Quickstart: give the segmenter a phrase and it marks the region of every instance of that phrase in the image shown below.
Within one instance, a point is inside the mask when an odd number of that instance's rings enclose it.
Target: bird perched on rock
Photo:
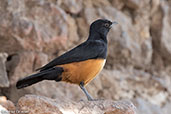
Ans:
[[[87,97],[88,100],[93,100],[93,99],[89,94],[85,88],[84,86],[88,84],[103,68],[104,67],[107,55],[107,47],[108,43],[107,39],[107,35],[113,23],[117,23],[116,22],[112,22],[106,19],[99,19],[95,21],[90,25],[89,35],[88,39],[86,41],[60,56],[56,58],[44,66],[38,69],[40,71],[37,73],[29,76],[22,79],[17,82],[16,86],[18,89],[26,87],[41,81],[46,80],[55,80],[56,82],[63,81],[75,84],[78,84],[83,91]]]

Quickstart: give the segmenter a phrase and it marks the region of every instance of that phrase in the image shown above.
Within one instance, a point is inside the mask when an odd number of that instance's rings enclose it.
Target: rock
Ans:
[[[69,33],[68,26],[67,22],[72,24],[71,20],[65,12],[59,7],[53,3],[44,1],[29,1],[31,0],[21,1],[16,0],[14,1],[4,1],[1,5],[5,4],[8,6],[4,9],[6,10],[1,10],[1,15],[4,15],[4,17],[0,23],[0,28],[4,28],[3,29],[0,33],[1,39],[2,42],[0,42],[1,46],[6,47],[4,46],[8,47],[7,49],[3,48],[2,51],[17,50],[17,51],[22,49],[27,50],[41,51],[52,54],[58,51],[67,47],[67,40],[70,40],[70,43],[77,40],[78,38],[74,36],[73,37],[71,33],[69,37],[67,36]],[[3,44],[9,44],[16,45],[20,46],[18,48],[15,46],[8,46]],[[8,40],[11,39],[13,40]]]
[[[77,32],[78,30],[77,26],[75,26],[77,22],[72,18],[73,17],[68,16],[68,23],[69,21],[68,26],[68,36],[69,38],[67,43],[68,47],[69,47],[73,46],[73,42],[75,44],[78,44],[75,42],[79,41],[79,37]]]
[[[68,13],[74,14],[78,14],[82,9],[82,0],[60,0],[62,1],[58,1],[58,6],[59,4],[62,8],[63,9]]]
[[[171,103],[166,103],[163,107],[162,109],[163,113],[164,114],[170,114],[171,112]]]
[[[5,53],[0,53],[0,87],[9,87],[9,83],[7,75],[5,61],[6,63],[7,54]]]
[[[169,36],[170,38],[170,32],[171,27],[170,18],[170,5],[166,2],[162,1],[161,4],[157,5],[158,7],[153,10],[153,17],[151,25],[151,29],[152,33],[155,50],[154,51],[154,63],[155,63],[157,67],[162,68],[160,67],[164,65],[162,64],[170,64],[171,62],[170,58],[167,57],[170,56],[171,52],[170,41],[171,43]],[[158,27],[159,26],[161,27]]]
[[[6,109],[2,106],[0,104],[0,114],[5,114],[3,113],[7,114],[10,114],[7,109]]]
[[[147,6],[149,6],[150,3],[150,0],[144,0],[144,1],[141,1],[141,0],[125,0],[124,2],[125,2],[125,4],[129,8],[133,10],[139,11],[138,10],[144,10],[145,7]],[[145,10],[147,10],[145,9]],[[147,14],[148,14],[148,13]]]
[[[6,35],[1,35],[1,33],[2,32],[2,34],[5,33],[5,32],[1,31],[0,32],[0,45],[4,48],[0,48],[0,52],[5,53],[9,54],[7,55],[12,55],[18,51],[22,51],[23,49],[23,48],[19,42],[15,39],[15,37],[8,33],[4,34]]]
[[[126,0],[126,5],[131,8],[134,9],[138,9],[140,7],[141,3],[140,4],[141,0]]]
[[[135,106],[136,104],[138,114],[163,114],[163,112],[159,106],[152,104],[147,101],[144,100],[140,98],[136,98],[134,101]],[[170,113],[165,113],[168,114]]]
[[[125,5],[124,0],[113,0],[111,1],[110,1],[113,7],[115,7],[117,9],[122,10],[124,6]]]
[[[29,114],[34,114],[35,112],[38,114],[43,112],[44,113],[60,113],[58,114],[67,113],[92,114],[92,113],[103,114],[101,113],[108,114],[136,114],[136,109],[134,105],[130,102],[126,101],[116,101],[106,100],[88,101],[78,101],[80,102],[71,101],[59,102],[57,98],[57,100],[39,96],[31,95],[27,95],[23,97],[18,101],[18,107],[20,110],[24,110],[29,112]]]
[[[10,83],[11,85],[15,85],[16,83],[19,79],[24,77],[30,74],[35,71],[35,69],[41,66],[46,63],[47,63],[47,59],[48,59],[46,54],[42,53],[39,53],[30,51],[27,51],[23,52],[17,53],[13,55],[11,55],[11,56],[9,60],[8,60],[6,64],[7,64],[7,69],[10,79],[9,77]]]
[[[95,80],[88,85],[87,88],[91,95],[96,98],[102,98],[119,100],[122,99],[133,99],[137,97],[140,97],[148,101],[152,104],[158,105],[160,106],[164,103],[166,99],[169,99],[169,95],[166,91],[166,88],[171,88],[162,84],[164,83],[161,82],[165,82],[165,80],[161,78],[157,78],[157,76],[153,76],[153,78],[150,77],[150,74],[146,73],[142,71],[137,70],[133,70],[130,68],[129,68],[126,70],[123,69],[122,71],[118,70],[112,70],[114,71],[107,70],[103,70],[99,77],[98,75]]]
[[[16,109],[14,103],[9,100],[5,99],[7,98],[3,96],[0,96],[0,106],[4,107],[6,110],[11,112],[11,113],[15,111]],[[1,108],[0,111],[1,112]],[[2,113],[2,114],[3,114],[4,113]],[[0,114],[1,114],[1,113],[0,113]]]
[[[161,44],[160,43],[161,29],[162,28],[157,26],[162,26],[163,12],[161,6],[162,5],[155,6],[158,7],[154,9],[151,15],[152,15],[153,18],[152,19],[150,27],[151,31],[152,40],[153,44],[153,61],[152,61],[154,65],[159,69],[157,70],[162,69],[164,63],[163,62],[160,52],[160,48],[159,48]]]
[[[170,37],[171,33],[171,20],[170,22],[171,14],[170,16],[171,12],[171,9],[169,5],[167,4],[169,3],[163,3],[162,6],[162,10],[164,14],[163,15],[164,17],[162,21],[163,27],[161,33],[161,38],[160,36],[161,42],[161,49],[160,51],[162,55],[166,61],[168,60],[170,64],[171,60],[169,57],[170,55],[171,57],[171,47],[170,45],[171,41]]]
[[[18,105],[19,110],[28,112],[29,114],[33,114],[37,113],[35,114],[47,113],[51,113],[62,114],[62,113],[56,105],[55,102],[54,102],[50,99],[48,98],[36,96],[27,96],[20,98],[20,100],[19,100],[17,105]]]

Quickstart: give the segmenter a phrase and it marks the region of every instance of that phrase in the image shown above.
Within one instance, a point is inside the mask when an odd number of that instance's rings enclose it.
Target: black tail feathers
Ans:
[[[59,67],[54,67],[56,68],[53,68],[37,73],[24,78],[18,81],[16,85],[17,89],[20,89],[31,85],[44,80],[51,80],[60,81],[62,79],[61,75],[63,71],[63,68]]]

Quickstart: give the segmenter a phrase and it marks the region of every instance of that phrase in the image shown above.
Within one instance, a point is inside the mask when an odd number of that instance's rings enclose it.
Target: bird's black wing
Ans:
[[[90,59],[100,58],[104,58],[105,60],[107,53],[107,44],[102,41],[98,40],[94,41],[87,41],[74,48],[71,50],[56,58],[44,66],[38,69],[38,70],[43,71],[47,69],[51,68],[57,65],[60,65],[69,63],[82,61]]]

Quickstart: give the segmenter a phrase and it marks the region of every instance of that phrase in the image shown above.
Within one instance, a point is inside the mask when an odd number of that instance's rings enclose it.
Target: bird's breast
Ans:
[[[82,81],[86,84],[92,80],[103,68],[105,64],[106,60],[104,59],[92,59],[88,60],[79,62],[69,63],[70,64],[59,65],[59,67],[63,67],[64,71],[62,74],[62,80],[67,82],[79,84]]]

